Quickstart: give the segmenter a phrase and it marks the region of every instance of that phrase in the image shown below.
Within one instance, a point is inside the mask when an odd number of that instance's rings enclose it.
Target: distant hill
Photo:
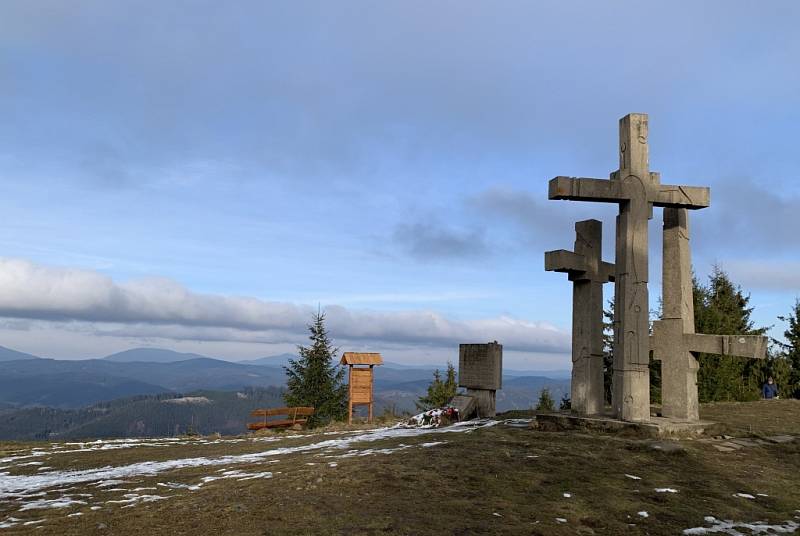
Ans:
[[[203,434],[218,432],[227,435],[245,433],[251,410],[261,407],[274,407],[283,405],[281,389],[274,388],[250,388],[233,392],[198,391],[187,397],[171,393],[167,394],[140,396],[96,404],[80,409],[30,408],[11,410],[0,408],[0,439],[32,440],[45,439],[70,439],[116,437],[141,437],[174,436],[192,431]]]
[[[21,352],[4,347],[0,345],[0,362],[20,360],[41,359],[37,356]]]
[[[238,363],[160,349],[136,349],[110,356],[104,359],[76,360],[59,360],[39,358],[11,350],[6,355],[21,355],[30,357],[0,362],[0,410],[5,414],[24,408],[43,407],[65,410],[75,410],[118,399],[142,395],[163,395],[167,393],[186,393],[204,390],[233,392],[249,388],[284,388],[286,376],[279,364],[293,355],[287,354]],[[375,368],[376,413],[388,408],[398,412],[416,412],[415,402],[424,394],[433,376],[434,367],[411,367],[395,368],[383,365]],[[504,375],[503,388],[497,395],[498,410],[527,409],[535,405],[541,389],[547,386],[557,403],[569,389],[569,379],[521,374],[518,370]]]
[[[198,358],[169,363],[127,362],[116,362],[103,359],[87,360],[63,360],[39,359],[3,362],[0,366],[0,402],[21,406],[37,405],[64,408],[77,408],[104,401],[141,394],[151,394],[169,392],[187,392],[201,389],[224,390],[234,390],[252,386],[257,387],[282,386],[286,378],[282,370],[259,366],[243,365],[207,358]]]
[[[277,354],[279,355],[265,357],[251,360],[238,361],[235,363],[242,364],[262,366],[280,367],[287,366],[290,359],[299,359],[296,354],[289,353]]]
[[[192,359],[207,359],[207,356],[191,353],[182,353],[166,349],[154,348],[136,348],[108,355],[102,359],[117,362],[139,362],[162,363],[169,363],[189,360]]]

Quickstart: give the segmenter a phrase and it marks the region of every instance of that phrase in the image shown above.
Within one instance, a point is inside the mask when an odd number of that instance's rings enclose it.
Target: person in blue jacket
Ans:
[[[762,392],[762,397],[767,400],[771,399],[775,399],[779,398],[777,386],[774,382],[773,377],[768,377],[767,382],[763,385]]]

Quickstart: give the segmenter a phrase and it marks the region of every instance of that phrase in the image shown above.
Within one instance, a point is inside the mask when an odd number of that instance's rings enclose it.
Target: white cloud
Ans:
[[[171,279],[155,278],[118,282],[107,276],[91,270],[43,266],[25,260],[0,258],[0,317],[91,325],[98,335],[125,337],[170,339],[180,341],[218,341],[272,343],[292,343],[304,341],[307,325],[315,309],[307,305],[267,301],[253,297],[216,295],[195,293]],[[337,305],[325,305],[329,329],[338,341],[375,341],[437,347],[451,347],[459,343],[498,340],[510,350],[557,353],[568,352],[570,343],[568,334],[549,324],[506,317],[471,320],[453,320],[431,311],[384,312],[348,309]]]
[[[746,290],[753,289],[791,291],[800,294],[800,262],[792,261],[781,261],[776,259],[771,261],[725,261],[721,263],[723,269],[730,273],[732,279]]]

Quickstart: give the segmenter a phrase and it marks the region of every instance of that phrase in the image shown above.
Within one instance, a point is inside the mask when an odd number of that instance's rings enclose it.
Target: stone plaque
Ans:
[[[498,390],[502,388],[502,345],[495,342],[485,344],[461,344],[459,350],[459,386],[472,389]]]

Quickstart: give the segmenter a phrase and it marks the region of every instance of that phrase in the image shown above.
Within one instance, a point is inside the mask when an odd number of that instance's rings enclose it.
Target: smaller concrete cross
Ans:
[[[578,414],[601,414],[604,408],[603,357],[603,301],[602,284],[614,280],[614,264],[602,262],[602,222],[595,220],[586,220],[575,223],[576,237],[574,251],[558,250],[545,252],[545,270],[566,273],[573,284],[572,361],[571,409]]]
[[[699,405],[697,383],[697,373],[699,366],[695,354],[704,353],[762,359],[766,356],[767,337],[755,335],[718,335],[696,334],[694,330],[694,309],[689,240],[688,211],[682,208],[664,208],[662,283],[662,320],[653,322],[653,334],[651,341],[654,359],[662,361],[662,416],[687,421],[699,421]]]

